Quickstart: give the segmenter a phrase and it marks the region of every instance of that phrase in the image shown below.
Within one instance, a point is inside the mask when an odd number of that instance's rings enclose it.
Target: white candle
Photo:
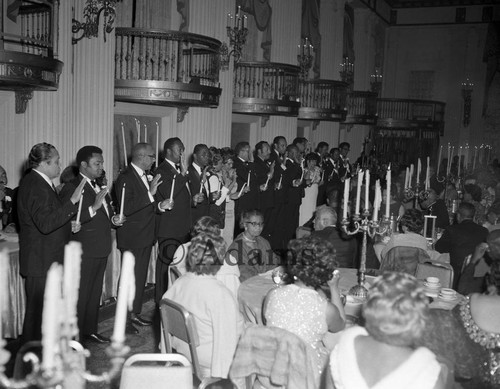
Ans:
[[[448,142],[448,146],[447,161],[447,166],[446,175],[449,175],[450,171],[451,161],[451,147],[449,143]]]
[[[70,339],[78,334],[77,319],[77,307],[79,286],[80,282],[81,260],[82,250],[81,243],[74,241],[70,241],[65,247],[63,278],[63,296],[66,309],[66,319],[64,324],[68,327],[67,335]]]
[[[126,325],[128,308],[131,308],[135,293],[135,278],[134,273],[135,257],[128,251],[123,254],[122,264],[116,309],[114,327],[112,338],[113,342],[119,343],[123,343],[125,339],[125,329]]]
[[[144,142],[147,143],[147,126],[148,125],[144,124]]]
[[[156,165],[158,168],[159,164],[159,160],[160,156],[159,151],[159,125],[157,121],[156,124]]]
[[[409,169],[407,166],[405,176],[404,189],[407,189],[408,187],[409,170]]]
[[[368,210],[369,208],[369,197],[370,179],[370,173],[368,169],[367,169],[365,173],[365,210]]]
[[[124,211],[125,193],[125,189],[126,183],[124,183],[122,189],[121,195],[120,210],[120,219],[123,219],[124,215]]]
[[[477,150],[477,146],[475,146],[473,158],[473,171],[475,170],[476,164],[476,158]]]
[[[408,183],[408,187],[411,187],[412,185],[412,181],[414,170],[414,166],[412,163],[410,166],[409,180]]]
[[[391,193],[391,171],[392,170],[388,169],[386,175],[386,181],[387,185],[386,190],[386,203],[385,216],[387,219],[390,217],[390,213]]]
[[[278,185],[278,190],[281,189],[282,181],[282,175],[280,175],[280,179]]]
[[[343,219],[347,219],[348,205],[349,196],[350,190],[350,178],[349,178],[345,180],[344,187],[343,209]]]
[[[80,223],[81,215],[82,206],[84,190],[83,188],[82,190],[78,206],[77,216],[76,219],[76,223]]]
[[[437,177],[439,175],[441,159],[442,155],[442,150],[443,146],[441,144],[438,156],[437,167],[436,173]]]
[[[135,118],[136,122],[136,127],[138,139],[137,137],[137,143],[140,143],[140,121],[136,119]]]
[[[172,182],[171,190],[170,195],[170,200],[173,200],[173,196],[174,192],[175,184],[176,175],[174,175]]]
[[[121,124],[122,137],[123,145],[124,158],[125,166],[128,166],[127,155],[127,151],[125,138],[125,134],[123,122]]]
[[[360,207],[360,203],[361,189],[364,173],[363,171],[359,171],[358,173],[357,188],[356,199],[355,210],[355,214],[358,215],[361,213],[359,211]]]
[[[269,175],[268,174],[266,181],[265,186],[266,190],[270,179]]]
[[[59,263],[53,263],[47,273],[43,304],[42,323],[42,369],[48,371],[55,367],[55,357],[57,352],[60,334],[61,314],[61,305],[62,267]]]
[[[3,307],[7,298],[7,293],[3,294],[6,290],[8,286],[8,277],[10,265],[10,261],[9,254],[7,248],[4,248],[0,253],[0,287],[2,291],[0,295],[0,350],[3,349],[4,343],[3,339],[2,318],[2,312],[4,311]]]
[[[249,170],[247,178],[247,186],[250,190],[250,170]]]
[[[458,158],[457,177],[460,177],[461,159],[462,151],[462,146],[460,146],[458,150]]]
[[[416,183],[418,185],[420,181],[421,167],[421,160],[422,159],[418,158],[417,165]]]

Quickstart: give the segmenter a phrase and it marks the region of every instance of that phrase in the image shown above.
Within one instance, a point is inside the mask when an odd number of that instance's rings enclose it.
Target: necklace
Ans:
[[[243,238],[247,241],[253,243],[257,242],[256,241],[256,239],[253,239],[253,240],[248,237],[247,237],[245,233],[243,233]]]

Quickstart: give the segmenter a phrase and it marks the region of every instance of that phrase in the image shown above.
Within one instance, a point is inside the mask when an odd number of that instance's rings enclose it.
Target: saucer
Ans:
[[[439,289],[441,288],[441,284],[439,283],[433,284],[435,283],[431,284],[427,283],[429,282],[424,282],[424,286],[428,289],[434,289],[432,290]]]
[[[448,301],[455,300],[457,298],[457,294],[456,293],[452,295],[453,294],[445,294],[439,293],[439,295],[438,297],[443,300],[450,300]]]

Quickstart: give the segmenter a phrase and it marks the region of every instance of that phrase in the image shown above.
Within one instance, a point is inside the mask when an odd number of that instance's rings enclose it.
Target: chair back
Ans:
[[[202,376],[198,360],[197,352],[196,348],[199,344],[198,334],[195,325],[193,316],[181,305],[171,300],[165,298],[160,301],[160,307],[161,319],[164,335],[165,348],[167,353],[172,353],[172,347],[169,335],[173,336],[184,342],[188,345],[190,352],[190,357],[192,364],[194,374],[201,379]]]
[[[447,288],[451,288],[453,284],[453,280],[454,274],[451,265],[444,264],[440,264],[429,262],[424,263],[418,263],[416,271],[416,278],[420,280],[424,280],[428,277],[435,277],[439,278],[442,287]]]
[[[174,282],[182,275],[176,266],[169,266],[170,281],[169,286],[173,285]]]
[[[183,356],[179,354],[135,354],[127,359],[123,366],[120,383],[120,389],[135,389],[139,388],[158,389],[163,389],[167,383],[171,387],[181,389],[192,389],[193,385],[192,368],[190,362]]]
[[[396,246],[391,249],[382,260],[380,268],[380,272],[387,271],[395,271],[404,272],[416,276],[417,264],[431,261],[430,260],[430,256],[426,251],[420,248],[403,246]]]

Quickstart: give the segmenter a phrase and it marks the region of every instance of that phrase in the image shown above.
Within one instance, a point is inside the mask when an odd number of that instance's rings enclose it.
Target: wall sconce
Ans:
[[[113,25],[116,14],[115,10],[117,1],[121,0],[86,0],[86,4],[84,10],[84,14],[85,22],[80,22],[73,18],[72,21],[72,33],[76,34],[82,30],[82,34],[77,38],[72,38],[72,43],[75,44],[83,38],[89,38],[98,36],[100,18],[102,13],[103,19],[103,28],[104,40],[106,43],[106,34],[113,32]]]
[[[340,64],[341,68],[340,72],[341,80],[349,85],[349,88],[353,88],[352,87],[354,80],[354,64],[349,61],[349,57],[344,57],[343,62],[344,63]]]
[[[371,91],[377,93],[377,95],[380,93],[382,85],[382,77],[383,77],[379,69],[377,68],[376,67],[375,72],[375,73],[370,75],[370,81]]]
[[[464,101],[464,105],[463,122],[464,127],[468,127],[470,123],[471,111],[472,93],[474,84],[467,78],[465,82],[462,82],[462,96]]]
[[[300,78],[304,80],[308,78],[308,74],[311,67],[313,63],[314,47],[310,43],[307,37],[298,45],[297,61],[300,67]]]
[[[241,7],[238,5],[238,10],[234,18],[231,14],[227,14],[227,26],[226,28],[229,39],[229,46],[225,43],[223,43],[220,49],[220,66],[222,70],[227,70],[229,67],[230,57],[233,56],[235,63],[239,62],[242,54],[242,49],[246,42],[248,31],[247,24],[248,26],[247,16],[241,13]]]

